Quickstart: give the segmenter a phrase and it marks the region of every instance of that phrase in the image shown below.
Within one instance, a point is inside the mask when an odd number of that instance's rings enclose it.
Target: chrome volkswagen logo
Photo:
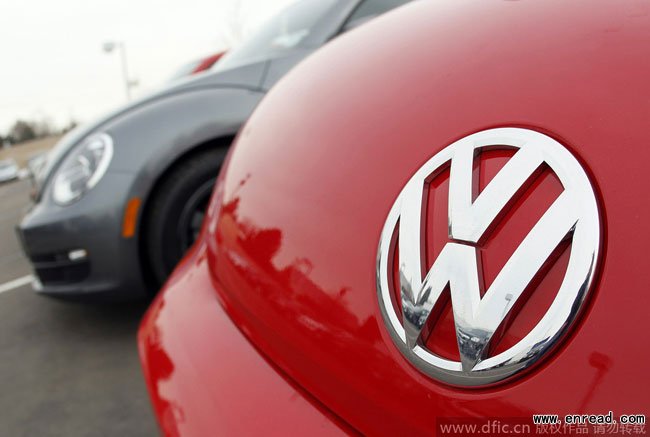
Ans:
[[[451,144],[424,164],[406,184],[391,209],[381,235],[377,264],[377,282],[380,307],[391,336],[403,355],[425,374],[450,384],[465,386],[482,386],[504,380],[529,367],[547,353],[567,331],[581,308],[592,284],[600,245],[600,228],[598,208],[593,188],[582,166],[568,150],[552,138],[535,131],[517,128],[499,128],[476,133]],[[507,212],[512,199],[544,164],[548,165],[562,183],[563,191],[524,238],[482,297],[477,249],[503,213]],[[532,280],[555,249],[570,237],[570,255],[565,275],[555,297],[548,310],[537,324],[519,343],[491,357],[490,350],[498,329]],[[429,181],[445,168],[449,168],[448,241],[428,272],[423,267],[425,222],[423,200]],[[425,324],[440,313],[436,308],[446,288],[450,291],[460,362],[436,355],[427,349],[422,337]],[[515,149],[514,155],[475,199],[473,175],[475,157],[485,148]],[[400,296],[402,309],[400,315],[390,296]],[[399,270],[399,279],[392,280],[395,264]]]

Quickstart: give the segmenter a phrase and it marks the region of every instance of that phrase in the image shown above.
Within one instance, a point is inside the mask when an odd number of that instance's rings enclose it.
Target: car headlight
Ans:
[[[113,142],[111,137],[103,132],[88,137],[72,150],[61,165],[53,181],[53,200],[60,205],[68,205],[78,200],[98,183],[106,171],[113,155]]]

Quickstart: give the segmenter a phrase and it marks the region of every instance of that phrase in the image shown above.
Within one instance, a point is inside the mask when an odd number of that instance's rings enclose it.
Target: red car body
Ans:
[[[205,57],[194,60],[180,67],[172,76],[170,80],[175,80],[191,76],[200,73],[206,72],[216,64],[227,52],[219,52]]]
[[[221,59],[227,52],[221,52],[219,53],[213,54],[207,57],[202,59],[193,69],[191,73],[192,74],[200,73],[209,69]]]
[[[650,121],[650,3],[631,0],[539,1],[417,1],[334,41],[294,70],[266,97],[244,128],[219,179],[201,238],[156,299],[141,325],[139,343],[146,380],[161,428],[169,435],[333,434],[358,432],[371,435],[432,435],[440,418],[478,417],[529,418],[533,414],[649,413],[650,399],[648,320],[650,298],[645,251],[650,245],[648,188],[646,162],[650,157],[647,131]],[[556,139],[575,155],[589,176],[598,200],[601,245],[594,282],[584,307],[569,333],[537,366],[507,382],[474,390],[448,385],[418,371],[397,349],[386,328],[377,299],[376,269],[378,240],[389,210],[406,181],[428,159],[458,139],[481,130],[507,126],[531,129]],[[504,228],[483,247],[485,279],[493,277],[550,200],[563,190],[557,179],[540,177],[507,218]],[[549,304],[566,268],[567,251],[563,252],[504,335],[500,349],[516,343],[532,328]],[[494,153],[484,158],[478,171],[490,178],[510,156]],[[433,346],[442,354],[454,355],[455,339],[444,330]],[[443,246],[447,234],[434,231],[430,241],[432,256]],[[445,208],[433,212],[432,228],[446,229]],[[431,195],[444,204],[444,193],[436,189]]]

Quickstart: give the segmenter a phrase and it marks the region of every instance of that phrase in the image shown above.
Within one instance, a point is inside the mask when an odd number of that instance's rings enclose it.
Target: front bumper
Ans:
[[[96,187],[81,200],[69,206],[61,207],[44,198],[29,211],[18,226],[17,231],[24,250],[34,269],[37,280],[36,291],[41,294],[65,299],[105,301],[116,301],[140,298],[146,296],[146,289],[141,272],[137,239],[122,239],[121,234],[122,216],[132,178],[128,175],[107,173]]]
[[[263,357],[234,325],[218,298],[214,283],[210,280],[203,244],[197,244],[196,248],[177,269],[145,315],[139,330],[138,341],[142,366],[150,395],[158,421],[165,435],[279,435],[337,435],[354,433],[320,404],[296,386]]]

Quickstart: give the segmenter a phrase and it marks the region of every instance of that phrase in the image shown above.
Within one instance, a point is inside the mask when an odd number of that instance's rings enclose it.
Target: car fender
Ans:
[[[105,131],[114,139],[114,155],[109,172],[135,174],[134,181],[130,189],[128,198],[138,197],[144,202],[163,174],[168,169],[182,157],[196,149],[216,140],[234,137],[240,127],[261,99],[264,93],[244,88],[210,88],[191,90],[159,100],[116,119],[105,127]]]

